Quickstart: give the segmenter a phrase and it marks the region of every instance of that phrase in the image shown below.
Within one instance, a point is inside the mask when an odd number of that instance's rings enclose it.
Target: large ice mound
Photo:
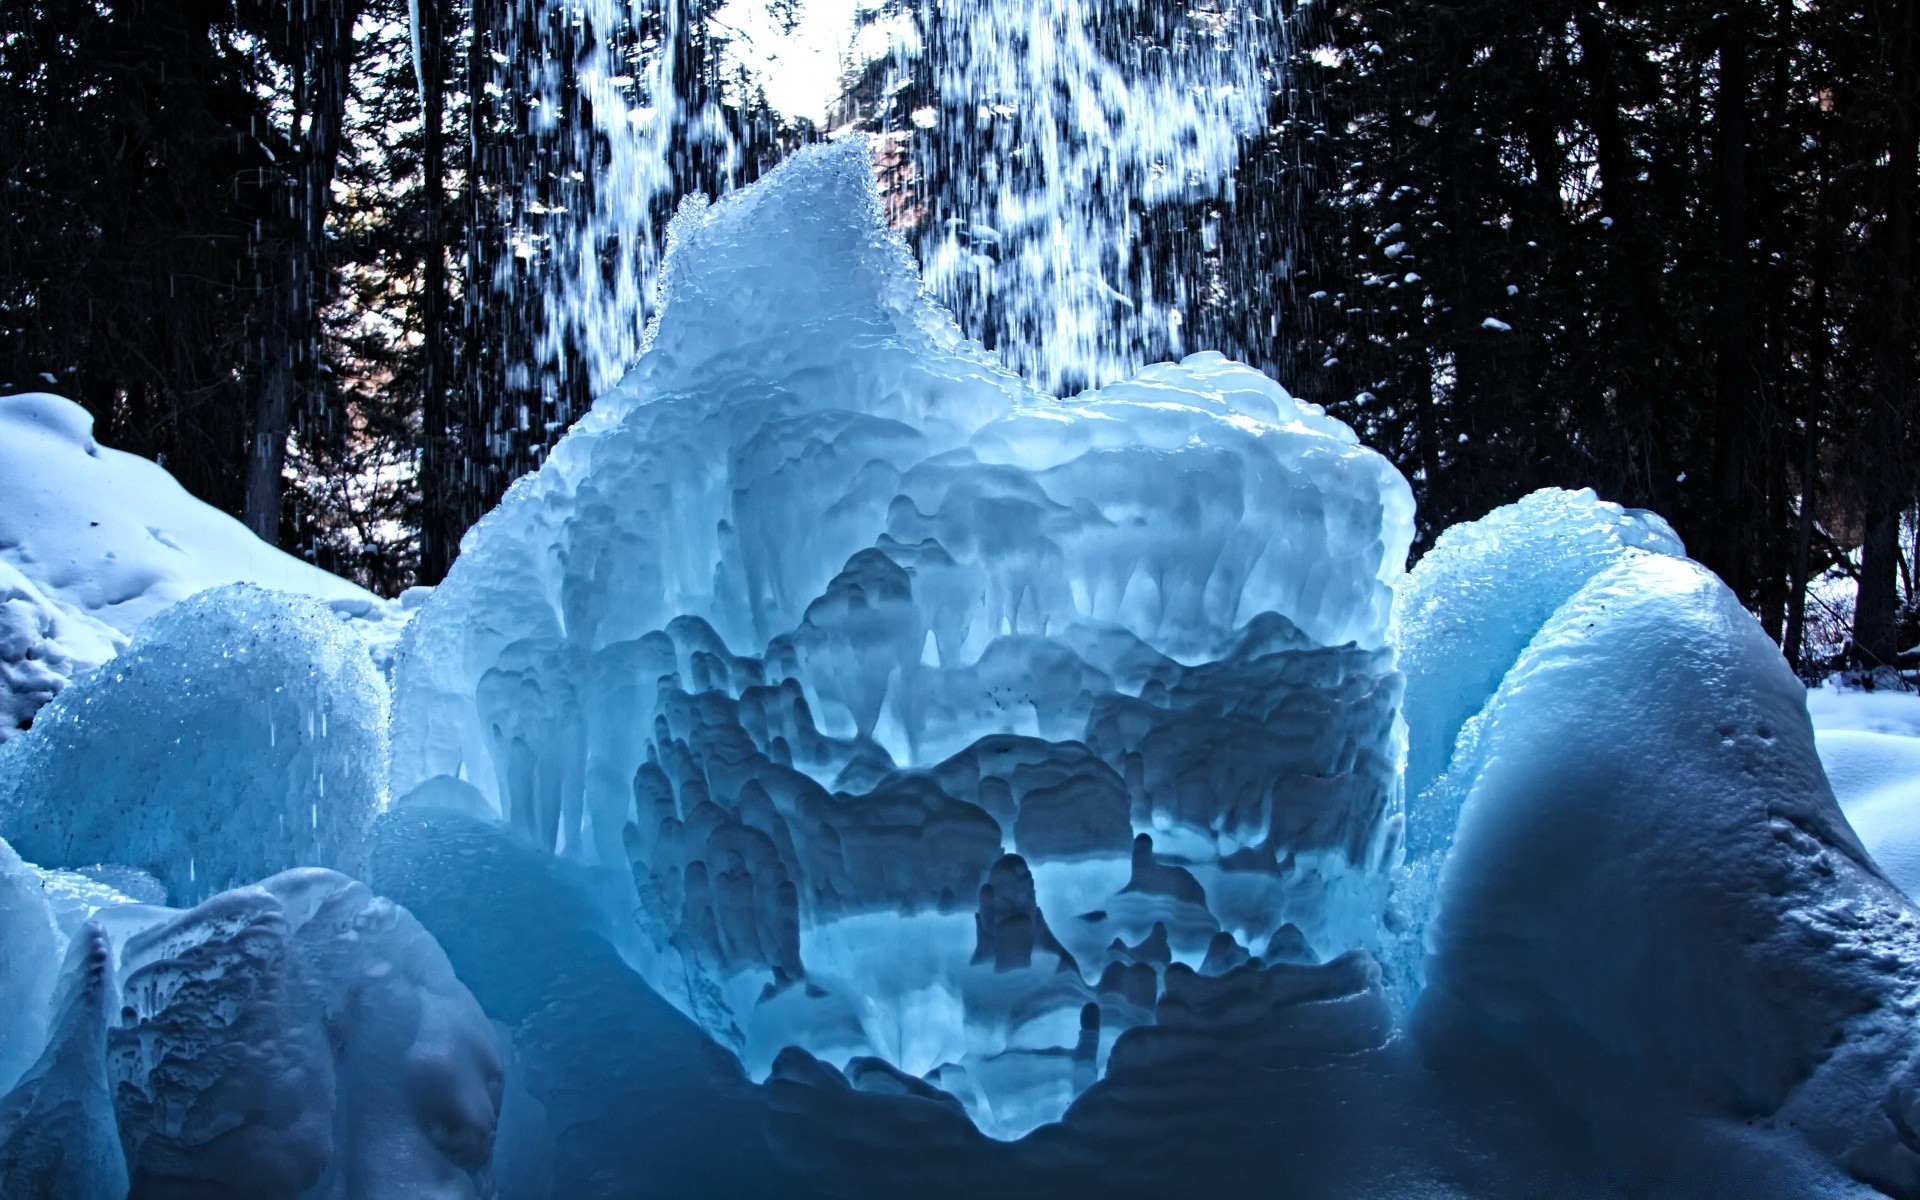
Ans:
[[[112,861],[156,876],[176,901],[188,903],[290,867],[319,865],[356,873],[362,867],[366,831],[385,794],[387,690],[362,641],[341,615],[315,601],[242,584],[210,589],[168,608],[141,627],[126,653],[67,688],[39,714],[33,729],[0,746],[0,831],[24,857],[43,866],[76,868]]]
[[[1252,370],[1202,354],[1062,404],[997,369],[919,292],[906,251],[880,220],[867,158],[857,143],[802,153],[747,193],[676,219],[662,313],[643,361],[468,538],[457,566],[409,631],[397,665],[393,795],[448,796],[465,786],[535,842],[621,874],[640,934],[631,952],[646,979],[762,1076],[791,1044],[838,1065],[869,1057],[948,1089],[988,1133],[1012,1137],[1056,1117],[1097,1073],[1119,1032],[1150,1021],[1170,963],[1216,975],[1257,956],[1310,963],[1371,942],[1398,836],[1399,682],[1386,641],[1391,597],[1410,540],[1412,500],[1402,477],[1343,426]]]

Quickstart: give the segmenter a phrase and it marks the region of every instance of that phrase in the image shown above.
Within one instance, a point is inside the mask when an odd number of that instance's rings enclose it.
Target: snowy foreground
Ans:
[[[9,1197],[438,1197],[1920,1195],[1920,926],[1903,891],[1920,885],[1920,703],[1802,689],[1753,621],[1656,516],[1547,491],[1450,532],[1406,574],[1413,505],[1402,477],[1340,424],[1248,369],[1205,354],[1060,403],[999,370],[922,296],[903,248],[883,230],[860,146],[804,152],[751,190],[675,220],[662,315],[641,364],[473,531],[441,588],[387,603],[275,553],[191,500],[157,467],[97,446],[78,408],[53,396],[0,398],[0,717],[0,903],[0,1194]]]

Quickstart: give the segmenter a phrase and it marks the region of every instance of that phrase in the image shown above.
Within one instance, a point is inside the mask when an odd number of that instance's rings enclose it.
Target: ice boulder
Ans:
[[[146,1187],[184,1195],[470,1198],[490,1158],[503,1074],[493,1030],[432,939],[406,911],[334,872],[307,868],[222,894],[127,938],[119,953],[120,1012],[105,1041],[119,1128],[136,1194]]]
[[[1895,1196],[1919,1193],[1920,1035],[1910,1016],[1920,977],[1920,925],[1910,904],[1876,871],[1842,817],[1820,768],[1799,682],[1738,600],[1701,566],[1662,554],[1630,553],[1593,576],[1542,625],[1483,711],[1466,725],[1450,771],[1464,800],[1443,873],[1415,1026],[1430,1055],[1476,1070],[1535,1079],[1631,1178],[1801,1178],[1800,1194],[1839,1194],[1864,1182]]]
[[[472,1198],[490,1159],[501,1099],[502,1068],[493,1030],[435,942],[406,911],[335,872],[303,868],[220,894],[185,912],[135,903],[122,894],[76,931],[59,969],[58,955],[38,957],[48,983],[58,976],[58,996],[44,1008],[37,1062],[0,1101],[0,1192],[8,1196],[121,1200],[129,1194],[175,1196]],[[9,930],[9,949],[26,945]]]
[[[189,902],[292,866],[361,867],[364,833],[384,798],[386,688],[360,640],[335,612],[310,599],[240,585],[210,590],[170,608],[142,627],[126,654],[62,692],[28,731],[0,747],[0,831],[23,856],[46,867],[75,868],[110,862],[138,868],[158,879],[176,901]]]
[[[619,916],[638,922],[632,957],[648,981],[764,1077],[789,1044],[838,1066],[869,1058],[953,1093],[988,1133],[1013,1137],[1061,1114],[1125,1028],[1148,1021],[1169,964],[1214,972],[1269,952],[1311,962],[1372,943],[1396,842],[1399,681],[1386,634],[1412,526],[1408,485],[1345,427],[1250,369],[1202,354],[1062,403],[998,370],[919,290],[906,250],[881,221],[867,158],[857,143],[805,151],[748,191],[676,219],[660,317],[643,360],[467,538],[461,558],[408,632],[397,665],[392,794],[405,804],[455,792],[543,846],[632,880]]]

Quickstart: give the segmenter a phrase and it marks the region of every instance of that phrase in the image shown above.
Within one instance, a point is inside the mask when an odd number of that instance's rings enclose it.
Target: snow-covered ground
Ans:
[[[1866,692],[1826,684],[1809,692],[1807,701],[1823,765],[1842,809],[1867,850],[1891,879],[1909,895],[1920,896],[1920,694],[1885,690]]]

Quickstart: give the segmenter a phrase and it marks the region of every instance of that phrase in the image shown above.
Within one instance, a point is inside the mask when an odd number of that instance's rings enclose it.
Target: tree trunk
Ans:
[[[290,27],[290,44],[305,57],[295,76],[291,138],[298,139],[305,115],[306,137],[292,168],[293,214],[286,235],[284,298],[270,318],[266,357],[255,402],[243,505],[243,520],[262,540],[279,544],[286,444],[301,393],[311,384],[319,358],[321,333],[316,317],[327,278],[326,226],[331,204],[331,187],[338,162],[355,48],[353,32],[362,0],[315,0]]]
[[[445,231],[444,115],[446,76],[444,0],[417,0],[419,60],[423,115],[423,198],[422,395],[421,542],[418,582],[435,585],[443,579],[454,558],[460,533],[458,480],[453,476],[459,459],[450,442],[448,344],[451,335],[447,289],[447,251]]]
[[[1707,563],[1744,602],[1748,600],[1747,557],[1748,444],[1755,387],[1748,302],[1750,284],[1748,190],[1749,95],[1751,80],[1750,15],[1744,2],[1735,4],[1723,20],[1715,120],[1715,161],[1719,234],[1719,278],[1714,313],[1716,367],[1715,456],[1715,513]]]
[[[1907,461],[1913,411],[1912,212],[1916,158],[1914,109],[1920,101],[1920,85],[1915,72],[1915,11],[1911,0],[1896,0],[1888,23],[1893,102],[1890,125],[1889,183],[1882,255],[1887,273],[1885,300],[1886,323],[1878,357],[1878,420],[1870,430],[1870,451],[1881,458],[1878,470],[1870,470],[1861,571],[1855,609],[1854,650],[1857,667],[1893,666],[1898,605],[1899,518],[1914,494]]]

